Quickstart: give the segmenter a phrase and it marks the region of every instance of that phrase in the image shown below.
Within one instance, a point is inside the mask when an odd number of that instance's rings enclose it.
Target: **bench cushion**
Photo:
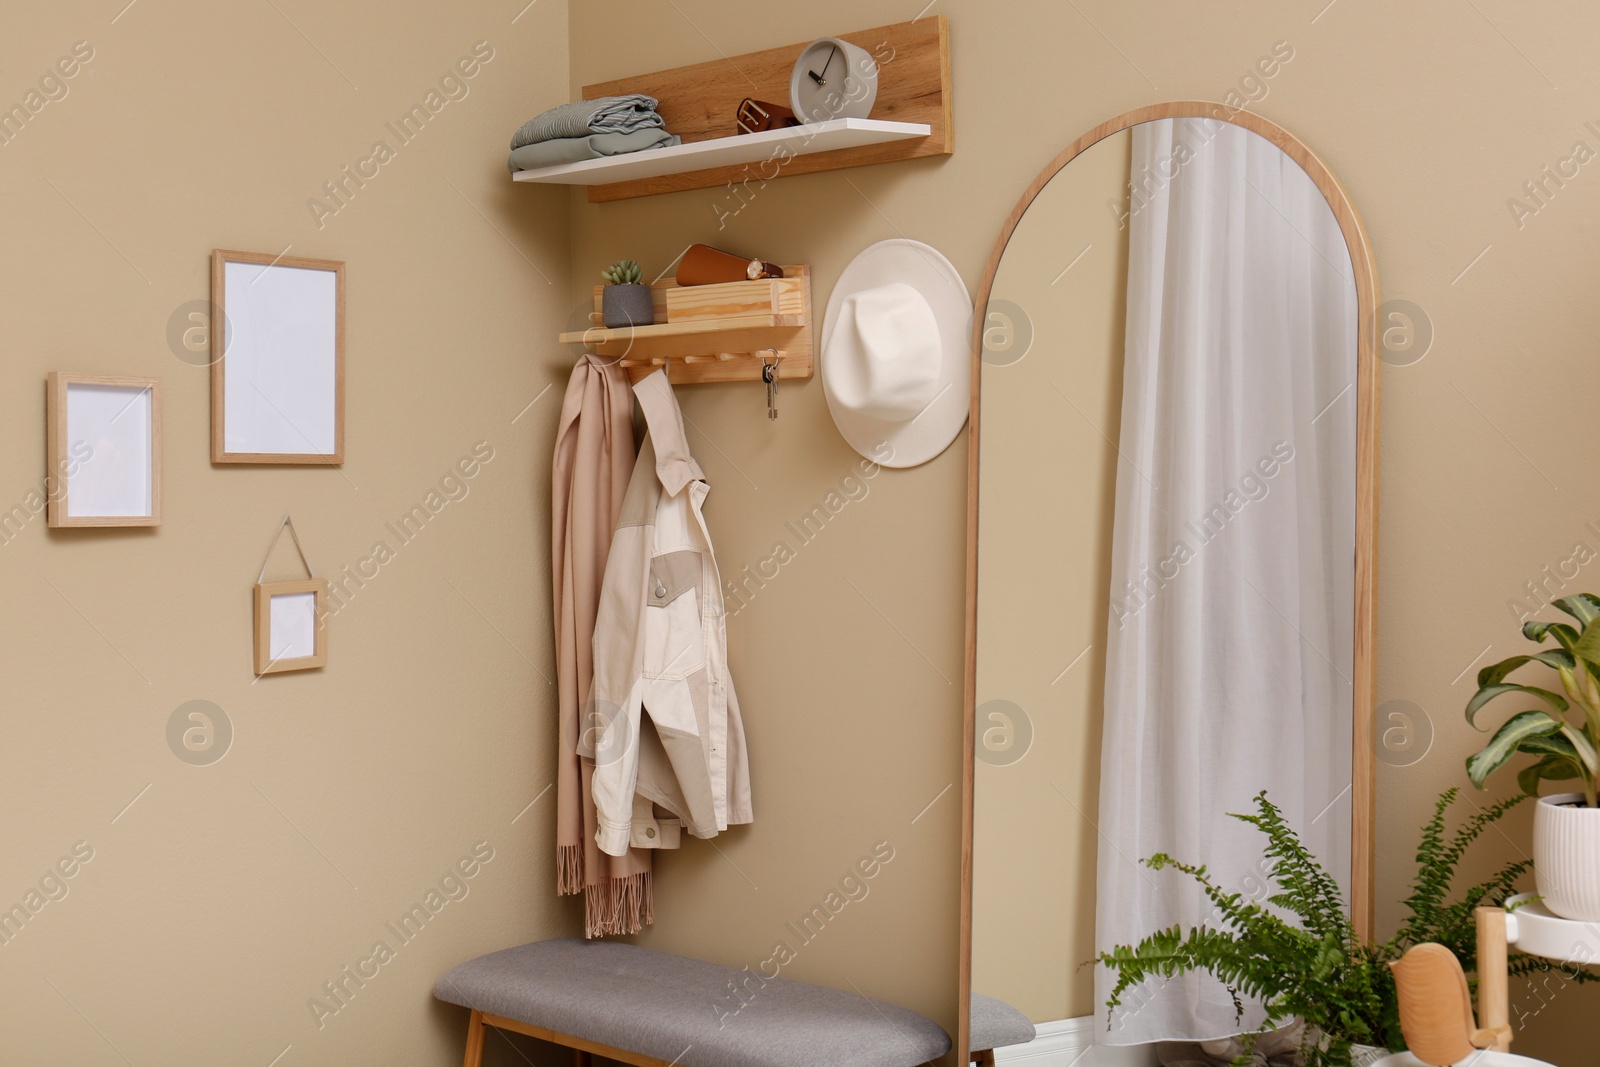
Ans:
[[[557,938],[476,957],[445,973],[434,986],[440,1000],[690,1067],[916,1067],[949,1051],[952,1042],[940,1026],[914,1012],[857,994],[786,980],[615,942]]]
[[[970,1044],[973,1051],[982,1051],[1031,1042],[1038,1036],[1034,1024],[1016,1008],[1005,1002],[973,992],[971,999],[970,1028]]]

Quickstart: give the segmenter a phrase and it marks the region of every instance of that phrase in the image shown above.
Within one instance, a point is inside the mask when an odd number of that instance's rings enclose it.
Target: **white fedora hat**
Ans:
[[[856,451],[882,465],[899,468],[915,466],[936,457],[953,441],[968,417],[970,391],[972,306],[968,291],[954,266],[934,248],[909,239],[890,239],[864,249],[843,271],[830,295],[822,336],[820,371],[829,409],[842,436]]]

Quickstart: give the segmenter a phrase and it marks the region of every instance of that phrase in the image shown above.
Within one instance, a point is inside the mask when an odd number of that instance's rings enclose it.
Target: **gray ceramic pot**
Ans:
[[[605,285],[602,291],[602,323],[607,328],[620,328],[632,326],[647,326],[653,324],[653,305],[650,285],[637,284]]]

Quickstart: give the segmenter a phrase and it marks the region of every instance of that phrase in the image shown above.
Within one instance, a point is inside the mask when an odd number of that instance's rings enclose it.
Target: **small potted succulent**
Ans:
[[[652,325],[654,313],[650,286],[641,282],[642,272],[638,262],[629,259],[619,261],[602,272],[606,285],[602,293],[602,322],[605,328],[620,328]]]
[[[1539,706],[1518,712],[1501,725],[1485,747],[1466,761],[1469,778],[1481,789],[1488,776],[1520,752],[1535,757],[1517,776],[1526,794],[1537,797],[1541,781],[1577,780],[1581,791],[1538,796],[1534,825],[1534,860],[1537,889],[1546,908],[1564,918],[1588,922],[1600,921],[1600,807],[1597,803],[1600,771],[1600,598],[1587,593],[1554,600],[1551,605],[1576,620],[1577,626],[1565,622],[1532,620],[1522,625],[1523,636],[1539,644],[1553,637],[1557,646],[1507,658],[1480,671],[1477,691],[1465,708],[1469,724],[1486,704],[1500,697],[1514,695],[1536,700]],[[1516,670],[1534,662],[1556,670],[1562,692],[1505,680]]]

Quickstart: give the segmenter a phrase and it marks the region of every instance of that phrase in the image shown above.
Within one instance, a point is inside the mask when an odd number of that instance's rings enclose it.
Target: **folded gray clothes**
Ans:
[[[642,93],[574,102],[550,109],[523,124],[512,137],[511,146],[512,151],[531,144],[557,139],[581,138],[591,134],[626,133],[664,126],[664,121],[656,111],[658,100]]]
[[[507,168],[513,172],[533,169],[650,149],[670,147],[681,143],[681,139],[659,128],[626,133],[596,134],[584,137],[554,139],[524,146],[511,151]]]

